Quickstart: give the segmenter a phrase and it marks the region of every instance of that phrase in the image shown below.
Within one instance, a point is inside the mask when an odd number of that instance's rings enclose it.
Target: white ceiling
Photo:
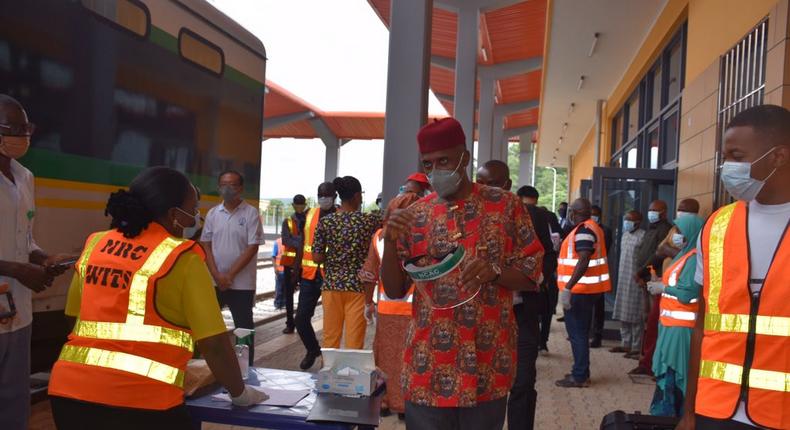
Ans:
[[[545,83],[541,113],[537,165],[564,167],[568,165],[569,155],[575,154],[586,134],[594,124],[596,100],[608,98],[620,81],[655,21],[668,0],[555,0],[552,4],[552,11],[548,54],[545,66]],[[593,55],[588,57],[596,31],[599,36]],[[576,91],[581,75],[586,76],[581,91]],[[575,103],[574,111],[569,114],[569,105]],[[568,123],[567,129],[563,135],[563,123]],[[559,136],[563,136],[562,145],[558,144]]]

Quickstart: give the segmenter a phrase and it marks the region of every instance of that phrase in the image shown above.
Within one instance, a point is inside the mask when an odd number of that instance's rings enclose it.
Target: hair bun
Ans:
[[[125,190],[120,190],[111,194],[106,205],[105,216],[112,216],[111,227],[120,230],[127,237],[134,237],[140,234],[148,225],[153,220],[150,213],[140,199],[134,194]]]

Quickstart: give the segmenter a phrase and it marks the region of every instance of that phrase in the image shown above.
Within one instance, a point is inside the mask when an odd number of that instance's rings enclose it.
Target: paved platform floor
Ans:
[[[555,322],[552,327],[549,345],[551,354],[539,357],[537,365],[538,377],[538,402],[535,428],[553,430],[577,429],[590,430],[598,429],[601,419],[607,413],[616,409],[647,412],[653,391],[653,383],[648,379],[633,381],[625,374],[636,365],[636,361],[624,358],[619,354],[613,354],[606,351],[610,347],[615,346],[615,342],[604,342],[604,347],[591,350],[592,387],[582,389],[566,389],[555,387],[554,381],[570,371],[571,355],[569,343],[565,339],[564,325]],[[258,326],[256,334],[256,366],[297,370],[304,351],[297,334],[285,335],[280,332],[284,327],[284,319]],[[48,402],[42,402],[34,405],[30,429],[37,430],[54,429]],[[401,430],[406,428],[394,415],[382,420],[381,430]],[[203,430],[241,430],[247,427],[204,424]],[[320,340],[322,324],[322,313],[319,307],[313,321]],[[365,346],[371,345],[374,329],[369,325]],[[311,371],[316,371],[320,364],[316,365]]]

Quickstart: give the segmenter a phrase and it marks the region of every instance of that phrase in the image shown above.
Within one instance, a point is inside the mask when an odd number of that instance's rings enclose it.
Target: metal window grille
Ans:
[[[725,129],[730,120],[740,112],[750,107],[762,104],[764,96],[768,34],[768,19],[765,18],[731,49],[721,57],[718,108],[718,124],[716,162],[715,169],[716,173],[714,207],[718,207],[732,200],[719,180],[720,166],[723,161],[723,137]]]

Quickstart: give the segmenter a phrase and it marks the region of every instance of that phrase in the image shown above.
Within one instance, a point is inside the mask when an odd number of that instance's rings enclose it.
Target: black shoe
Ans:
[[[288,326],[281,332],[284,334],[292,334],[295,332],[295,328],[293,327],[288,327]]]
[[[555,381],[555,385],[559,387],[566,388],[585,388],[590,386],[591,384],[589,379],[583,382],[578,382],[574,380],[572,376],[566,375],[567,376],[563,379]]]
[[[602,344],[602,340],[599,338],[594,338],[590,343],[590,348],[600,348]]]
[[[546,344],[544,344],[539,347],[538,351],[540,355],[547,355],[550,353]]]
[[[398,419],[401,421],[405,421],[406,415],[405,417],[405,413],[398,413]]]
[[[305,370],[310,368],[314,365],[317,358],[321,356],[321,352],[308,352],[300,364],[300,369]]]
[[[558,322],[564,322],[565,318],[566,317],[562,316],[558,318],[555,320]]]
[[[383,417],[387,417],[391,416],[392,413],[391,413],[390,409],[386,408],[382,408],[380,412],[380,416]]]

